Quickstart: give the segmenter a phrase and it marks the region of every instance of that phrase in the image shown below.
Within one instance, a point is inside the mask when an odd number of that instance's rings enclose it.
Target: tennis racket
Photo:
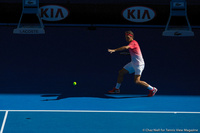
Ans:
[[[128,52],[121,52],[118,54],[123,55],[130,55],[130,53]]]

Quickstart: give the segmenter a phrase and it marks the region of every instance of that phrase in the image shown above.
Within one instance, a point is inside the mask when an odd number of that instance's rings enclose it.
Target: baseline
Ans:
[[[6,110],[4,118],[0,132],[0,133],[4,133],[3,132],[7,118],[8,114],[8,110],[7,112]]]
[[[4,119],[4,121],[6,117],[7,118],[8,111],[9,112],[86,112],[90,113],[91,112],[102,113],[106,112],[104,113],[156,113],[160,114],[165,113],[174,113],[178,114],[176,113],[185,114],[200,114],[200,112],[192,112],[176,111],[114,111],[98,110],[0,110],[1,111],[6,111],[6,113]]]

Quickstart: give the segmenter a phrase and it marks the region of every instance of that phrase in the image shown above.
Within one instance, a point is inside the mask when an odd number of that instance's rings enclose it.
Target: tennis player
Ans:
[[[129,42],[129,45],[120,47],[121,48],[113,49],[108,49],[108,52],[113,53],[119,51],[127,50],[128,49],[131,56],[131,62],[124,66],[119,72],[116,86],[111,90],[107,93],[120,93],[120,87],[124,77],[124,75],[129,73],[130,74],[135,73],[134,80],[135,83],[144,87],[148,89],[149,91],[149,92],[148,96],[151,97],[155,95],[158,90],[154,87],[153,87],[144,81],[141,81],[140,79],[145,66],[145,64],[140,48],[138,43],[134,39],[134,33],[131,31],[126,31],[125,34],[126,41]]]

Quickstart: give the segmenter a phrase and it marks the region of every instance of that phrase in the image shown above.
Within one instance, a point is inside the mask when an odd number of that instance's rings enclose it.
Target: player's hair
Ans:
[[[134,33],[131,31],[127,31],[124,33],[133,35],[133,40],[134,38]]]

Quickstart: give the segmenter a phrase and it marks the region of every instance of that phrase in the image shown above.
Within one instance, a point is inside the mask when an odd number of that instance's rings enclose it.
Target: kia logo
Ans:
[[[64,19],[69,15],[69,11],[65,8],[61,6],[55,5],[48,5],[40,7],[40,16],[43,20],[50,21],[59,21]]]
[[[153,10],[150,8],[142,6],[135,6],[127,8],[122,12],[123,17],[127,20],[133,22],[139,22],[137,23],[146,22],[151,20],[155,17],[155,13],[154,10]]]

